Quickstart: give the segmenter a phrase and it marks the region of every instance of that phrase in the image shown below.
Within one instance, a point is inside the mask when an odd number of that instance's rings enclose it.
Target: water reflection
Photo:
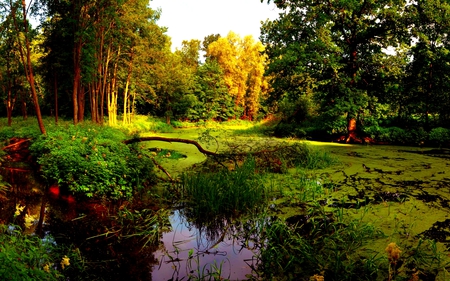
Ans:
[[[190,278],[197,279],[201,279],[206,277],[225,278],[232,280],[241,280],[248,279],[256,265],[255,255],[257,254],[255,248],[255,242],[251,239],[246,239],[242,236],[245,229],[245,224],[236,223],[234,224],[220,219],[214,220],[213,225],[210,221],[207,225],[198,221],[195,223],[187,221],[182,211],[176,209],[169,219],[172,226],[172,231],[164,234],[162,239],[163,245],[154,255],[158,258],[159,264],[153,267],[152,280],[186,280]]]

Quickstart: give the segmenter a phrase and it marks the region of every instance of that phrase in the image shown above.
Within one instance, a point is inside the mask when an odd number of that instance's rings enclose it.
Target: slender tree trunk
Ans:
[[[27,110],[27,105],[26,96],[24,92],[20,92],[21,104],[21,108],[23,119],[23,120],[27,120],[28,119]]]
[[[82,85],[79,87],[78,102],[78,120],[79,122],[83,122],[84,121],[85,103],[85,89]]]
[[[108,115],[109,125],[112,126],[117,125],[117,99],[118,95],[116,92],[117,75],[118,63],[118,59],[120,56],[121,50],[119,46],[117,53],[117,58],[114,64],[113,71],[110,83],[109,92],[108,94],[107,92],[108,104]]]
[[[130,62],[129,64],[127,78],[124,93],[124,101],[123,110],[124,108],[123,117],[123,125],[128,124],[128,109],[129,91],[129,87],[131,79],[133,66],[133,55],[134,57],[133,50],[132,51],[130,57]]]
[[[11,126],[12,124],[12,113],[14,108],[15,102],[15,96],[13,99],[12,95],[12,91],[11,78],[12,80],[10,68],[9,61],[7,63],[7,77],[8,81],[7,86],[7,98],[6,102],[7,114],[8,126]]]
[[[81,81],[81,59],[82,41],[80,37],[76,43],[75,43],[73,51],[74,72],[73,85],[73,91],[72,95],[73,103],[73,122],[75,125],[78,124],[79,120],[79,96]]]
[[[36,85],[34,76],[33,69],[31,62],[31,54],[30,43],[28,37],[28,22],[26,16],[27,11],[26,6],[25,0],[22,0],[22,6],[24,33],[24,45],[19,38],[20,30],[16,20],[16,16],[15,9],[11,0],[10,3],[12,9],[12,13],[14,24],[17,34],[17,40],[19,48],[20,55],[27,79],[29,83],[31,91],[32,99],[34,106],[39,128],[42,134],[46,135],[46,130],[43,121],[40,109],[38,97],[36,89]],[[24,55],[24,48],[26,53]]]
[[[55,72],[53,75],[53,86],[54,96],[54,100],[55,106],[54,104],[55,114],[55,123],[58,124],[59,113],[58,108],[58,86],[57,75]]]

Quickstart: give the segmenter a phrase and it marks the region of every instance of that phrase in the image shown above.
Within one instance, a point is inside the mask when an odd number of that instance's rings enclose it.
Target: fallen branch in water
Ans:
[[[160,137],[155,136],[153,137],[146,137],[136,138],[124,141],[125,144],[130,144],[138,142],[147,141],[158,141],[171,142],[169,143],[175,142],[182,143],[191,144],[197,147],[198,150],[202,153],[206,155],[215,156],[220,155],[216,153],[211,151],[205,150],[197,141],[185,139],[174,138],[170,138]]]
[[[151,158],[153,162],[155,165],[156,166],[163,172],[165,173],[170,180],[171,182],[175,182],[174,180],[168,172],[158,163],[156,161],[154,158]]]

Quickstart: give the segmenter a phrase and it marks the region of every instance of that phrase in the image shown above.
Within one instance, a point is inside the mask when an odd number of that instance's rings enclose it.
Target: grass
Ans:
[[[227,169],[222,169],[215,173],[184,174],[179,185],[179,189],[191,217],[200,218],[205,216],[214,217],[221,215],[226,216],[235,216],[255,210],[265,202],[270,192],[263,183],[260,176],[255,173],[255,160],[249,157],[243,164],[232,171]]]

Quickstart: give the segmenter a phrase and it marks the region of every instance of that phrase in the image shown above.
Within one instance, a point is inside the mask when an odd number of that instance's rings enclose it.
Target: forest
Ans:
[[[147,0],[2,0],[0,6],[0,95],[4,103],[0,110],[0,280],[263,280],[342,281],[346,280],[405,281],[450,280],[450,180],[448,176],[450,149],[450,0],[260,0],[260,5],[277,5],[278,18],[261,22],[261,38],[230,33],[205,35],[204,40],[188,39],[173,51],[167,29],[158,22],[163,12]]]
[[[179,121],[222,121],[238,119],[259,120],[271,118],[280,121],[275,130],[275,135],[319,139],[344,138],[349,142],[371,141],[418,144],[429,141],[448,142],[449,114],[449,77],[448,2],[441,1],[273,1],[281,11],[277,20],[262,22],[260,41],[250,36],[241,37],[231,31],[228,35],[212,34],[201,40],[185,40],[181,49],[171,52],[171,43],[164,27],[158,25],[159,11],[146,1],[36,1],[28,5],[19,1],[4,1],[1,13],[1,94],[5,105],[0,111],[6,118],[36,116],[43,133],[42,115],[73,119],[74,125],[88,118],[96,123],[113,125],[131,123],[134,115],[141,114],[164,118],[168,124]],[[40,19],[39,24],[30,25],[29,17]]]

